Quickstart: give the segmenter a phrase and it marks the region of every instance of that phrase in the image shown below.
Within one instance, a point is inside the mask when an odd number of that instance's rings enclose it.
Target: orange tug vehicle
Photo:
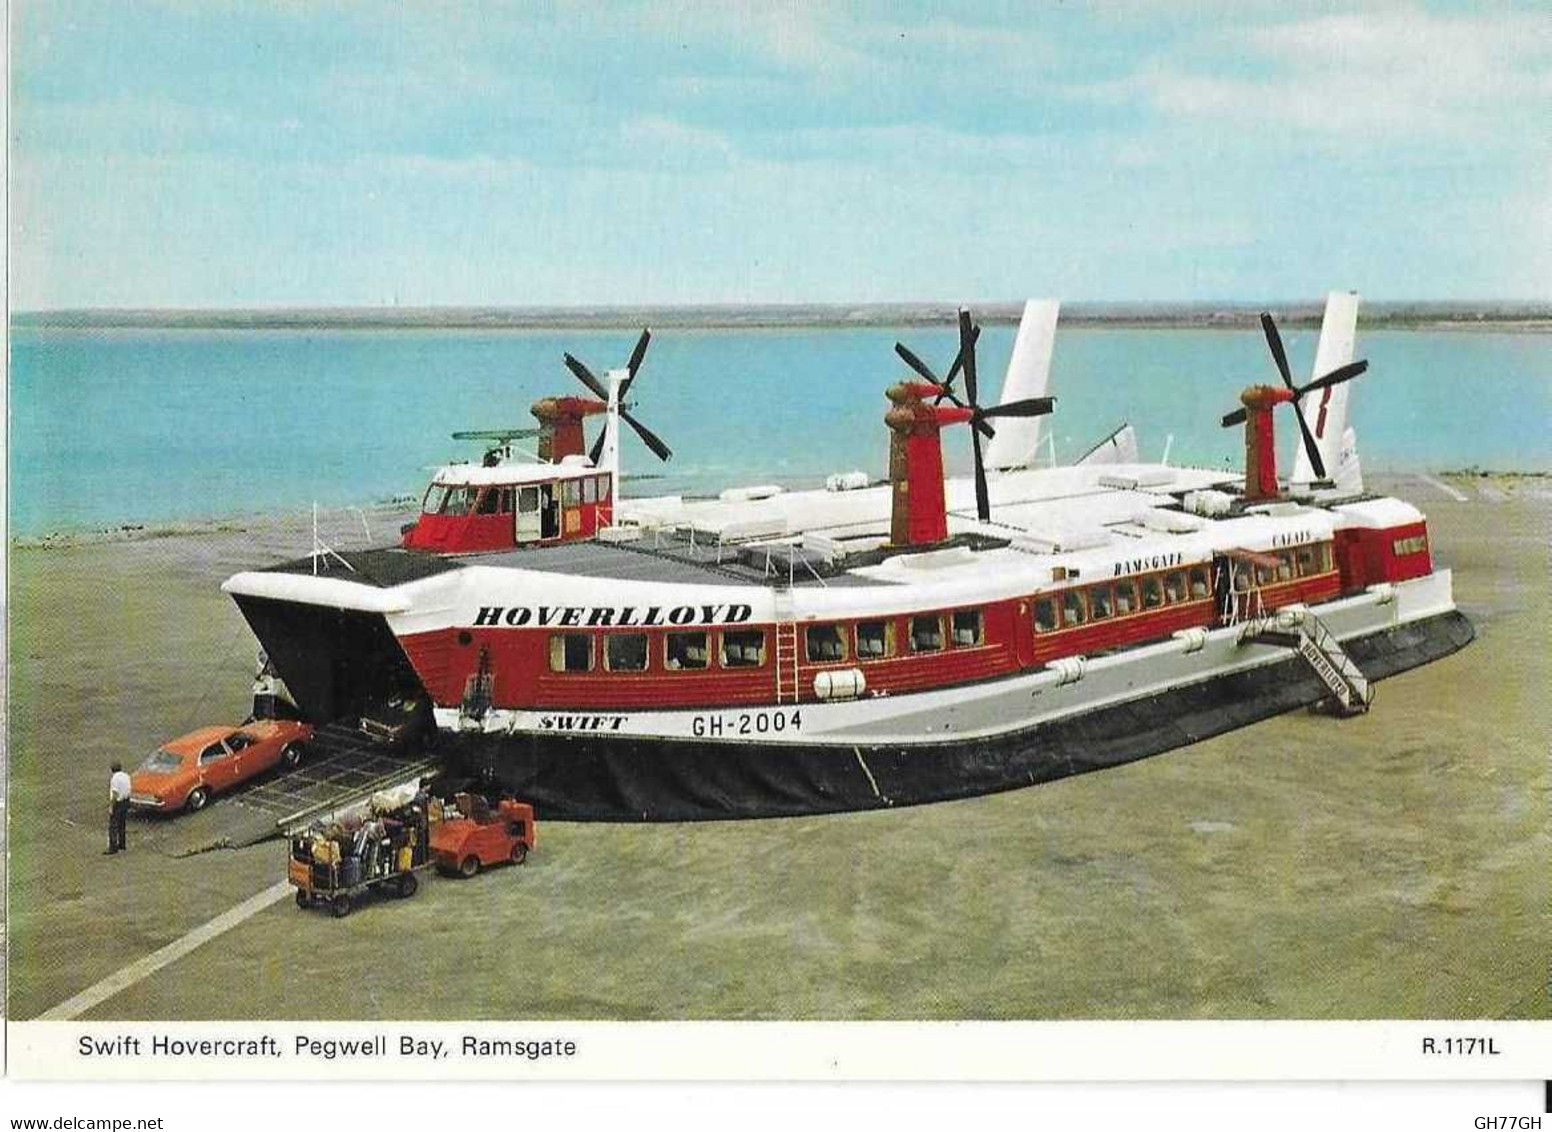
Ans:
[[[484,867],[502,863],[523,864],[537,839],[532,805],[503,798],[493,810],[481,795],[459,794],[453,800],[456,810],[446,809],[430,834],[431,854],[439,870],[469,878],[474,876]]]
[[[369,816],[319,824],[292,837],[287,871],[299,909],[325,905],[337,917],[345,917],[363,896],[377,890],[404,900],[418,890],[417,873],[430,868],[471,878],[484,866],[504,862],[523,863],[536,835],[532,806],[503,798],[493,810],[482,795],[461,793],[446,802],[420,794],[409,802],[393,808],[374,807]]]

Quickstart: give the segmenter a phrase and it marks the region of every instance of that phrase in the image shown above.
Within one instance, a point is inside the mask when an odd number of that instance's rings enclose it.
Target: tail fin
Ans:
[[[998,403],[1045,396],[1049,381],[1050,365],[1060,303],[1056,300],[1028,300],[1025,305]],[[985,461],[988,468],[1009,468],[1026,466],[1034,460],[1041,435],[1042,417],[1010,418],[996,420],[996,436],[988,444]]]
[[[1362,478],[1356,444],[1356,434],[1349,425],[1348,406],[1352,383],[1348,382],[1326,388],[1300,404],[1313,433],[1329,478],[1345,490],[1362,491]],[[1359,297],[1356,292],[1332,292],[1328,295],[1311,378],[1322,375],[1353,360]],[[1309,483],[1316,478],[1302,444],[1297,450],[1291,481],[1297,483]]]

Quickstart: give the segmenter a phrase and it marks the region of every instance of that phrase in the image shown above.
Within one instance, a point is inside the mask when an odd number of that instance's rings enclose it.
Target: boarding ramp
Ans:
[[[1365,713],[1372,702],[1374,692],[1372,684],[1329,629],[1314,613],[1303,607],[1287,607],[1268,617],[1249,624],[1241,639],[1287,647],[1302,657],[1332,695],[1317,705],[1342,718]]]
[[[317,727],[302,764],[294,769],[279,769],[230,792],[216,796],[206,809],[194,814],[142,816],[131,831],[132,844],[145,845],[168,856],[183,857],[220,848],[240,848],[278,837],[318,816],[349,807],[377,793],[437,772],[441,761],[422,744],[414,742],[385,742],[351,724],[339,722]]]

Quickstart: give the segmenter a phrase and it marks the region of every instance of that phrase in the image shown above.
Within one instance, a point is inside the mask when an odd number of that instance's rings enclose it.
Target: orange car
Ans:
[[[256,720],[238,727],[206,727],[166,743],[131,775],[131,804],[137,808],[165,812],[202,810],[213,794],[225,790],[279,765],[295,766],[300,763],[313,730],[310,725],[290,720]]]

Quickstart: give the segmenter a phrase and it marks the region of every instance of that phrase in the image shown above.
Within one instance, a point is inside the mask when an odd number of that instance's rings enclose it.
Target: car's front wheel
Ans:
[[[191,791],[185,803],[186,810],[190,812],[196,812],[203,809],[209,801],[209,790],[204,786],[200,786]]]
[[[281,755],[282,764],[288,768],[294,768],[300,765],[303,759],[304,751],[300,744],[292,743],[283,748]]]

